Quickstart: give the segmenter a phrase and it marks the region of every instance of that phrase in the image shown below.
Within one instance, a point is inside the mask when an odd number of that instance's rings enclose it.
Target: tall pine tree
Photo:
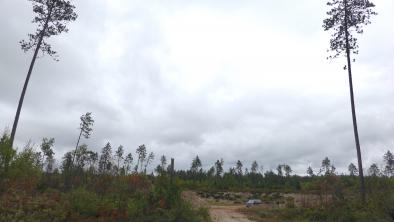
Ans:
[[[360,145],[357,125],[352,78],[351,59],[351,53],[358,54],[358,47],[357,38],[352,33],[363,34],[363,25],[370,24],[370,17],[377,14],[371,9],[376,6],[368,0],[330,0],[327,4],[331,9],[327,13],[328,17],[323,22],[323,27],[325,31],[332,30],[334,31],[331,37],[330,44],[330,49],[335,54],[327,58],[335,58],[343,54],[347,57],[347,66],[344,68],[348,70],[348,73],[352,116],[355,141],[357,153],[360,184],[360,192],[362,201],[365,202],[365,185],[364,180]]]

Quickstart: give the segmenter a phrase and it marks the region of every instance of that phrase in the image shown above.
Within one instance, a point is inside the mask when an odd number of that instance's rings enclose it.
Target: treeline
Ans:
[[[19,154],[7,144],[8,136],[5,132],[1,139],[0,162],[0,177],[5,178],[10,177],[21,178],[22,171],[34,175],[43,172],[47,177],[45,182],[49,186],[66,191],[79,186],[89,184],[94,176],[112,176],[145,175],[152,178],[159,175],[168,175],[171,170],[167,162],[167,157],[162,155],[158,164],[153,171],[147,172],[152,166],[155,156],[154,152],[149,152],[144,144],[139,146],[134,153],[126,153],[122,144],[114,150],[109,142],[102,148],[100,153],[90,150],[86,144],[79,145],[75,150],[65,153],[59,165],[55,163],[53,146],[55,142],[54,138],[44,138],[40,146],[40,151],[36,151],[29,142]],[[336,168],[328,157],[324,158],[321,163],[321,168],[313,169],[309,166],[306,170],[306,176],[297,176],[288,164],[279,164],[275,171],[271,170],[263,171],[263,167],[259,165],[257,161],[253,161],[248,169],[239,159],[235,165],[227,170],[224,169],[224,159],[218,159],[209,169],[203,169],[201,158],[197,155],[191,162],[189,170],[174,170],[173,175],[180,183],[189,187],[207,187],[220,189],[239,188],[237,189],[250,188],[282,189],[299,190],[302,182],[318,177],[329,175],[337,175]],[[390,150],[383,155],[384,166],[381,170],[375,162],[367,170],[369,177],[384,177],[389,178],[394,176],[394,156]],[[358,176],[358,168],[351,162],[348,167],[348,176],[353,177]],[[82,120],[81,127],[82,132],[84,124]],[[342,174],[338,176],[346,176]]]
[[[0,140],[0,218],[9,221],[87,221],[91,220],[104,221],[136,221],[207,221],[209,216],[206,209],[194,209],[181,198],[181,191],[185,189],[215,191],[284,192],[296,192],[316,194],[323,198],[328,196],[338,203],[347,204],[352,208],[357,201],[357,192],[359,188],[358,170],[352,162],[348,167],[349,174],[339,174],[329,158],[323,158],[320,168],[314,169],[307,167],[305,176],[295,175],[290,165],[284,163],[277,166],[275,170],[264,171],[255,160],[248,168],[239,159],[235,165],[225,170],[224,159],[219,159],[208,169],[203,168],[202,160],[197,156],[191,160],[190,168],[186,170],[175,170],[167,161],[167,157],[163,155],[159,157],[159,164],[153,167],[153,162],[156,157],[154,153],[149,151],[145,145],[140,145],[134,152],[126,153],[122,145],[114,149],[109,142],[98,152],[91,150],[84,144],[79,145],[82,136],[87,139],[91,131],[91,124],[86,124],[88,113],[81,117],[81,132],[75,149],[66,153],[60,161],[56,163],[54,149],[55,139],[43,138],[38,151],[30,142],[19,152],[11,146],[9,134],[4,133]],[[394,203],[394,183],[392,178],[394,174],[394,155],[388,150],[383,156],[384,166],[380,170],[377,164],[372,164],[368,170],[369,175],[366,179],[368,203],[368,209],[378,212],[378,216],[387,215],[393,210],[390,206]],[[362,206],[358,210],[363,211]]]
[[[322,198],[330,197],[337,204],[346,204],[351,208],[357,203],[359,184],[357,167],[352,163],[348,166],[348,174],[339,174],[329,158],[323,158],[320,168],[314,169],[307,167],[305,176],[295,175],[291,166],[285,163],[279,164],[275,170],[264,171],[257,161],[246,167],[241,160],[236,161],[235,165],[226,170],[223,159],[217,159],[210,168],[204,168],[199,155],[192,159],[189,169],[175,170],[173,166],[167,163],[167,157],[163,155],[159,157],[159,164],[153,166],[156,155],[148,150],[145,145],[140,145],[134,152],[126,153],[123,146],[112,147],[109,142],[98,152],[91,150],[83,142],[80,146],[81,139],[88,139],[92,131],[93,120],[90,113],[81,116],[80,131],[75,148],[65,153],[60,161],[56,163],[54,148],[55,138],[44,138],[37,150],[30,142],[19,152],[12,147],[9,135],[5,132],[0,139],[0,219],[7,221],[132,221],[207,221],[209,216],[207,209],[194,209],[181,198],[181,191],[185,189],[213,191],[245,191],[261,193],[265,192],[291,192],[316,194]],[[368,170],[369,175],[366,179],[368,203],[368,209],[381,215],[388,215],[393,210],[390,206],[394,204],[394,155],[388,150],[383,156],[384,166],[380,170],[377,164],[372,164]],[[363,206],[357,210],[363,211]]]
[[[177,181],[180,186],[190,189],[205,191],[215,198],[215,194],[223,193],[224,191],[248,192],[255,198],[272,197],[272,195],[282,193],[296,193],[301,198],[297,207],[293,204],[286,205],[284,209],[271,209],[251,208],[247,214],[252,214],[254,219],[260,218],[263,222],[271,218],[276,221],[394,221],[394,215],[394,157],[390,150],[383,155],[384,166],[380,169],[375,163],[368,168],[368,175],[365,179],[366,191],[366,202],[361,201],[359,193],[360,187],[360,181],[358,177],[358,169],[353,163],[349,164],[347,174],[336,172],[336,168],[328,157],[323,159],[319,168],[315,169],[308,167],[305,176],[300,176],[292,173],[291,167],[287,164],[279,164],[275,171],[271,170],[263,171],[255,160],[249,168],[245,167],[239,159],[233,167],[224,172],[224,160],[219,158],[209,170],[202,169],[201,159],[197,156],[192,160],[190,169],[177,171]],[[285,203],[286,201],[278,199],[274,203]],[[264,200],[273,200],[268,198]]]
[[[352,182],[357,184],[357,180],[352,180],[357,176],[359,171],[353,163],[350,163],[348,167],[348,174],[337,174],[336,168],[328,157],[324,158],[321,163],[321,168],[315,169],[309,166],[306,170],[306,176],[299,176],[293,173],[292,167],[287,164],[279,164],[275,171],[269,170],[263,172],[263,168],[258,165],[257,161],[253,161],[250,168],[244,166],[244,165],[239,159],[234,166],[225,171],[224,168],[224,160],[220,159],[215,162],[213,166],[206,170],[202,169],[202,161],[198,155],[192,160],[190,169],[176,171],[177,177],[181,179],[183,183],[190,187],[207,187],[221,189],[243,189],[247,188],[276,189],[284,189],[294,191],[300,191],[303,182],[311,181],[326,176],[332,176],[349,177]],[[394,156],[391,151],[387,151],[383,156],[384,165],[384,169],[379,169],[378,165],[374,162],[368,169],[368,176],[373,177],[390,178],[394,176]]]

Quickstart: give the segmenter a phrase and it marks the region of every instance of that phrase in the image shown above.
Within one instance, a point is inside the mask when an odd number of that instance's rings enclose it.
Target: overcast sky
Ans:
[[[327,155],[340,171],[344,171],[350,162],[357,163],[351,116],[347,71],[343,69],[345,57],[327,61],[330,33],[323,31],[322,22],[328,9],[324,1],[308,0],[252,1],[218,0],[214,1],[152,0],[83,0],[74,1],[79,18],[69,25],[70,32],[54,37],[49,41],[60,56],[59,63],[46,56],[37,60],[25,98],[16,137],[16,145],[21,149],[30,139],[38,145],[43,137],[54,137],[56,141],[55,150],[57,158],[74,148],[78,135],[79,117],[86,112],[92,112],[95,121],[93,134],[89,140],[82,140],[92,149],[98,151],[109,141],[114,148],[122,144],[128,152],[134,153],[138,145],[143,144],[158,157],[163,154],[175,158],[177,169],[188,168],[193,157],[199,154],[205,167],[210,167],[216,159],[223,158],[227,168],[240,159],[248,168],[254,159],[267,170],[274,169],[281,163],[288,163],[296,173],[303,174],[309,165],[316,169]],[[381,164],[383,152],[394,147],[394,42],[394,4],[392,0],[375,0],[377,16],[372,18],[372,24],[366,27],[363,35],[359,37],[360,51],[353,66],[356,105],[363,159],[365,168],[374,162]],[[1,0],[0,35],[0,127],[11,129],[18,101],[32,55],[21,50],[18,42],[34,30],[35,25],[30,23],[33,17],[31,3],[26,0]]]

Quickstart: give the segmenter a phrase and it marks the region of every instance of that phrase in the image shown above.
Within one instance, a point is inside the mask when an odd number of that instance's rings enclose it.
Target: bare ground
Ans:
[[[252,222],[252,221],[248,219],[246,215],[243,214],[238,211],[240,208],[245,207],[242,205],[238,205],[234,206],[210,206],[209,210],[211,218],[213,222]]]
[[[205,207],[209,209],[210,217],[211,215],[212,222],[252,222],[252,221],[248,219],[246,215],[245,215],[238,211],[246,206],[242,205],[220,205],[222,206],[212,205],[207,199],[199,197],[195,192],[191,191],[184,191],[182,194],[183,198],[191,202],[193,206],[197,208],[200,207]]]

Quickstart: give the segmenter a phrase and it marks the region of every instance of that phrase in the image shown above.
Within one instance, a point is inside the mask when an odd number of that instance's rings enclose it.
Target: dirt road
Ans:
[[[242,205],[238,206],[211,206],[209,209],[211,217],[213,222],[252,222],[251,220],[247,219],[247,217],[237,211],[240,208],[244,206]]]
[[[246,215],[242,214],[237,210],[246,206],[242,205],[223,205],[219,206],[210,204],[208,200],[206,198],[202,198],[197,195],[196,192],[192,191],[183,191],[182,195],[184,199],[189,201],[193,206],[197,208],[201,207],[205,207],[209,209],[210,217],[211,215],[212,222],[254,222],[248,219],[247,219]]]

